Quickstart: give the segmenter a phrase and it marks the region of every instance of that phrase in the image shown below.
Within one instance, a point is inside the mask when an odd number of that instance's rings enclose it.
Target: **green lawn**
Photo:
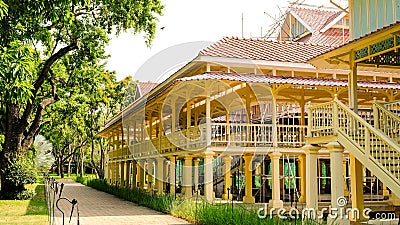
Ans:
[[[30,224],[39,224],[37,225],[45,224],[49,224],[48,219],[47,208],[45,200],[44,191],[44,184],[35,184],[33,185],[27,185],[27,188],[35,189],[36,194],[32,200],[0,200],[0,225],[5,224],[13,224],[17,225],[21,224],[25,225]]]

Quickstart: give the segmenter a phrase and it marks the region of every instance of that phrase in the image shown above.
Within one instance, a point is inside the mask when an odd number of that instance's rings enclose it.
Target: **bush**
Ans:
[[[3,193],[3,199],[7,199],[24,200],[28,200],[32,199],[35,195],[35,192],[33,190],[25,189],[20,191],[7,192]]]
[[[94,188],[108,193],[124,199],[138,204],[142,206],[148,207],[161,212],[169,213],[173,200],[174,202],[174,197],[170,195],[159,195],[150,193],[143,190],[137,189],[131,189],[121,188],[108,184],[106,180],[102,179],[85,179],[81,177],[77,177],[76,181],[86,185]]]
[[[295,221],[283,220],[276,217],[271,218],[268,216],[261,220],[257,215],[257,210],[255,209],[248,208],[242,205],[237,205],[232,208],[232,204],[218,204],[206,202],[199,199],[194,200],[190,199],[176,198],[172,195],[166,194],[159,195],[150,193],[139,189],[130,189],[122,188],[108,184],[106,180],[102,179],[86,179],[78,176],[75,180],[81,183],[85,183],[89,186],[143,206],[144,206],[185,219],[192,223],[208,225],[221,224],[239,224],[243,225],[247,224],[251,225],[264,224],[280,224],[284,225],[295,224]],[[296,224],[317,224],[313,221],[302,221],[299,219]]]
[[[27,161],[23,156],[17,156],[10,160],[9,164],[2,172],[3,176],[2,177],[2,186],[1,199],[14,199],[18,200],[25,199],[29,199],[33,197],[34,193],[26,189],[24,185],[27,184],[34,184],[37,180],[37,176],[36,172],[31,163]]]

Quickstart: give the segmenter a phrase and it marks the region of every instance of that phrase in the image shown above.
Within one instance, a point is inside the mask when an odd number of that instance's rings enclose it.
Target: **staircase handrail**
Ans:
[[[381,103],[383,106],[387,108],[387,107],[391,105],[400,104],[400,100],[394,100],[396,101],[386,102]]]
[[[386,132],[387,131],[392,129],[393,128],[387,129],[382,128],[384,127],[380,127],[380,123],[378,121],[379,117],[380,118],[382,117],[378,115],[381,114],[390,118],[390,120],[397,124],[398,126],[396,127],[400,128],[400,117],[398,116],[388,109],[381,103],[379,103],[375,101],[373,104],[374,104],[374,109],[376,108],[375,113],[374,111],[375,119],[374,124],[375,128],[376,128],[384,132],[387,136],[391,136],[391,134]]]
[[[326,106],[332,105],[332,110],[333,108],[332,114],[335,114],[331,117],[334,118],[333,125],[333,132],[337,132],[338,127],[335,127],[334,124],[339,124],[337,123],[339,122],[334,120],[338,120],[338,112],[334,112],[333,113],[335,104],[341,108],[346,112],[349,114],[369,130],[374,133],[380,138],[384,140],[388,145],[397,146],[396,150],[400,153],[397,148],[400,148],[400,146],[394,142],[389,138],[387,138],[385,134],[382,131],[375,128],[370,124],[364,120],[357,114],[336,98],[332,101],[328,102],[325,103],[312,106],[309,107],[309,111],[311,112],[316,109],[319,108]],[[312,137],[311,132],[315,130],[316,129],[312,129],[313,124],[312,123],[308,123],[310,135],[308,135],[308,137]]]
[[[352,110],[345,105],[336,98],[335,97],[334,101],[337,105],[341,107],[341,109],[348,113],[349,114],[354,118],[356,119],[356,121],[360,123],[367,128],[370,132],[374,134],[380,139],[390,146],[391,148],[395,150],[400,154],[400,146],[391,139],[386,136],[382,131],[375,128],[370,124],[364,120],[357,114]],[[368,142],[369,142],[369,140],[365,140]]]
[[[308,137],[311,138],[321,137],[319,129],[310,130],[314,126],[317,128],[328,126],[322,136],[337,136],[337,140],[348,149],[349,153],[353,154],[359,160],[379,178],[385,180],[386,184],[396,195],[400,195],[400,146],[383,132],[366,121],[347,106],[338,100],[336,96],[333,101],[320,105],[309,107],[309,133]],[[315,114],[317,118],[311,118]]]

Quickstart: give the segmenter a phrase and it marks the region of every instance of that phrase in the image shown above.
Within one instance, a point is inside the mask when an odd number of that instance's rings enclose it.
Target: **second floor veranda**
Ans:
[[[121,120],[103,131],[109,139],[109,159],[115,159],[132,157],[136,159],[156,157],[161,154],[166,156],[170,155],[195,154],[208,150],[218,153],[227,152],[231,154],[241,154],[247,151],[254,153],[266,153],[278,148],[282,151],[299,151],[304,144],[307,133],[307,109],[308,105],[330,101],[336,93],[342,101],[346,102],[348,90],[346,80],[287,77],[276,77],[260,75],[217,74],[206,74],[180,79],[165,89],[157,95],[147,96],[143,104],[137,103],[130,106],[121,116]],[[360,82],[360,89],[358,95],[360,107],[369,108],[373,97],[390,99],[391,94],[399,88],[395,85],[390,89],[384,89],[376,82]],[[370,117],[370,111],[359,110],[366,117]]]

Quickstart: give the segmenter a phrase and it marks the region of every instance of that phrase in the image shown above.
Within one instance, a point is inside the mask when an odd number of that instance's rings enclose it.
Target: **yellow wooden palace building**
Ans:
[[[279,31],[278,40],[235,38],[224,38],[199,52],[198,56],[160,84],[148,83],[139,83],[140,97],[109,122],[98,135],[109,139],[109,150],[106,165],[106,176],[109,183],[129,188],[139,188],[160,193],[180,193],[188,198],[198,194],[210,201],[216,198],[233,199],[247,203],[268,202],[270,207],[281,208],[285,202],[296,201],[303,202],[308,208],[318,208],[319,202],[330,201],[333,208],[338,206],[337,199],[343,196],[347,197],[353,208],[363,209],[365,200],[389,202],[396,204],[400,195],[400,111],[399,92],[400,88],[399,57],[400,30],[398,1],[350,0],[348,10],[327,9],[304,6],[291,6],[286,15],[286,21]],[[383,3],[384,12],[374,7]]]

